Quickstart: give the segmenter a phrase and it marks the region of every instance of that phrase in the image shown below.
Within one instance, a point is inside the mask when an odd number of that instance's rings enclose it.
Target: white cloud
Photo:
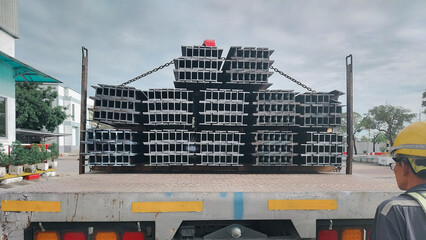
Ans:
[[[275,50],[271,58],[275,61],[274,66],[319,91],[346,90],[345,56],[352,54],[354,58],[354,85],[355,111],[363,113],[374,106],[387,103],[406,107],[415,112],[419,112],[421,94],[426,88],[424,61],[426,48],[426,16],[423,11],[426,7],[426,1],[385,0],[365,1],[289,1],[219,0],[199,1],[195,0],[177,1],[168,0],[152,1],[83,1],[20,0],[20,39],[16,41],[16,57],[21,60],[63,81],[65,85],[79,91],[81,74],[81,46],[89,48],[89,85],[102,84],[119,84],[180,56],[180,45],[199,45],[206,38],[215,38],[218,47],[224,49],[225,56],[230,46],[265,47]],[[173,76],[172,66],[150,76],[131,85],[143,89],[173,87]],[[274,84],[272,88],[293,89],[299,93],[305,90],[275,73],[269,80]],[[346,97],[340,99],[345,103]]]

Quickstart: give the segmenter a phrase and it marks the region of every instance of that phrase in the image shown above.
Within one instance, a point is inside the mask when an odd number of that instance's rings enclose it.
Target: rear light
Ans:
[[[95,240],[118,240],[118,234],[116,232],[104,231],[99,231],[101,232],[97,232],[95,236]]]
[[[342,234],[342,240],[363,240],[364,234],[364,229],[358,228],[345,228],[347,229],[343,229]]]
[[[320,230],[318,234],[318,240],[337,240],[338,238],[338,234],[336,230]]]
[[[145,238],[144,234],[141,232],[125,232],[122,237],[122,240],[144,240]]]
[[[63,237],[63,240],[86,240],[86,235],[82,232],[66,232]]]
[[[371,229],[372,228],[368,229],[366,239],[369,240],[370,240]]]
[[[36,233],[35,231],[34,239],[37,240],[60,240],[59,233],[55,231],[37,231]]]

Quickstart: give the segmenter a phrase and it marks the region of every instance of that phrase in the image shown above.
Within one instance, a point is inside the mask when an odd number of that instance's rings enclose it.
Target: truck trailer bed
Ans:
[[[294,174],[90,174],[62,177],[54,177],[20,185],[7,189],[1,189],[2,210],[1,214],[2,230],[11,239],[22,239],[23,229],[35,222],[155,222],[155,239],[172,239],[182,222],[189,221],[216,221],[253,220],[257,219],[270,220],[284,219],[292,222],[301,238],[316,238],[315,226],[318,220],[337,219],[372,219],[378,204],[382,201],[401,192],[397,187],[393,174],[387,167],[363,163],[355,163],[352,176],[342,173]]]

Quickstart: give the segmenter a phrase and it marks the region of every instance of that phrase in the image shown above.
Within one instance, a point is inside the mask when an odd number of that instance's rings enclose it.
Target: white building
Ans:
[[[70,88],[61,86],[57,84],[44,84],[41,86],[45,88],[50,87],[59,94],[53,106],[61,106],[66,108],[65,112],[68,116],[61,125],[59,125],[55,131],[55,133],[63,135],[55,140],[59,147],[59,151],[65,153],[78,153],[80,144],[80,135],[81,95],[77,92]],[[93,105],[93,100],[88,98],[87,103],[88,108]],[[87,121],[87,128],[89,128],[90,121]],[[85,114],[89,119],[89,112]]]
[[[0,0],[0,97],[0,142],[6,149],[16,140],[15,99],[15,82],[55,83],[51,86],[57,91],[59,96],[55,104],[67,107],[67,113],[68,117],[63,124],[58,127],[56,131],[61,135],[65,133],[66,137],[59,137],[57,141],[61,152],[69,152],[78,151],[79,142],[80,104],[80,94],[66,87],[59,86],[60,81],[14,58],[15,56],[15,41],[18,37],[18,0]],[[21,134],[31,136],[47,136],[47,134],[39,133],[32,131],[19,130]]]
[[[13,57],[15,56],[15,39],[18,38],[18,5],[17,0],[13,0],[9,1],[5,0],[0,0],[0,76],[0,86],[1,84],[0,93],[0,143],[4,146],[10,145],[15,139],[15,78],[14,80],[15,73],[13,68],[6,60],[8,56]]]

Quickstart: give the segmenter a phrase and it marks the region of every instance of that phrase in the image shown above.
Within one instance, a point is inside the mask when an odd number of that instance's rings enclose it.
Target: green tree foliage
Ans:
[[[377,130],[375,128],[376,125],[373,119],[369,117],[365,117],[361,120],[360,125],[361,125],[363,129],[368,130],[370,137],[370,131],[372,131],[373,136],[369,139],[373,144],[373,152],[377,151],[376,150],[376,144],[384,142],[388,142],[384,133]]]
[[[362,136],[360,140],[362,142],[368,142],[371,140],[366,136]]]
[[[65,112],[66,108],[60,106],[52,107],[52,103],[57,97],[57,92],[53,91],[50,87],[46,89],[39,88],[38,84],[24,83],[16,83],[16,127],[21,128],[40,130],[44,127],[49,131],[53,132],[57,126],[63,123],[67,116]]]
[[[50,157],[52,160],[56,159],[60,156],[59,152],[59,148],[57,144],[56,143],[52,143],[51,146],[50,145],[48,149],[50,150]]]
[[[30,149],[28,151],[27,149],[29,155],[28,159],[27,164],[32,164],[41,163],[43,159],[43,153],[41,150],[40,145],[39,147],[37,143],[33,143],[35,144],[32,144]]]
[[[371,139],[371,141],[373,144],[373,152],[376,152],[376,144],[386,142],[386,137],[384,133],[382,132],[376,132]]]
[[[51,152],[50,152],[46,149],[46,145],[43,144],[39,145],[37,143],[33,143],[28,151],[29,151],[28,164],[34,164],[43,162],[49,159],[51,159]]]
[[[410,113],[411,111],[402,107],[398,107],[390,105],[382,105],[371,108],[368,112],[367,116],[363,120],[363,125],[368,129],[375,129],[379,131],[384,133],[387,140],[392,147],[393,143],[396,136],[404,127],[404,123],[411,122],[412,119],[416,117],[416,114]]]
[[[18,141],[17,141],[12,144],[12,146],[10,156],[10,164],[13,165],[18,165],[27,164],[29,161],[29,151],[22,146],[22,144]]]
[[[10,160],[9,155],[8,155],[5,153],[3,145],[0,142],[0,167],[5,167],[9,165],[10,164]]]
[[[360,133],[363,129],[363,124],[362,126],[361,122],[363,118],[359,113],[355,112],[353,112],[353,134],[352,138],[354,146],[354,154],[357,155],[357,150],[355,142],[356,140],[356,134]],[[339,128],[335,130],[345,135],[347,134],[347,113],[343,113],[342,118],[342,124],[340,128]]]

